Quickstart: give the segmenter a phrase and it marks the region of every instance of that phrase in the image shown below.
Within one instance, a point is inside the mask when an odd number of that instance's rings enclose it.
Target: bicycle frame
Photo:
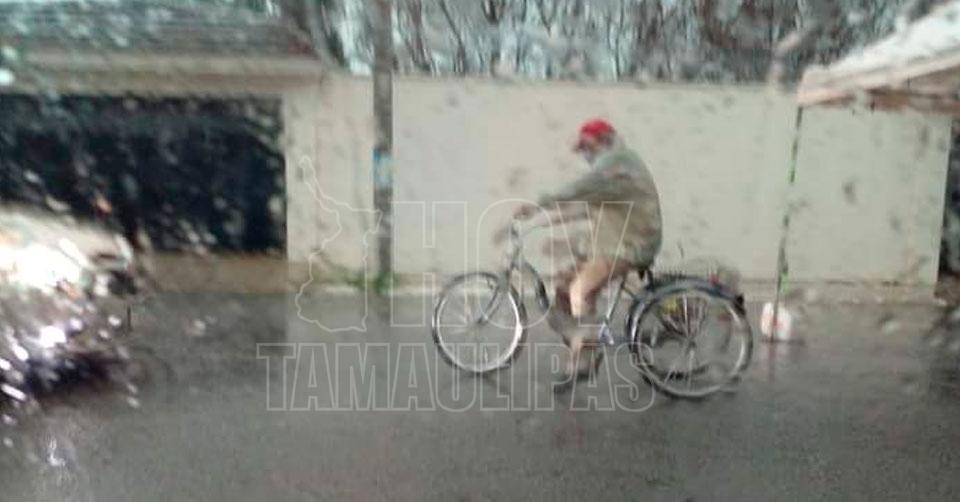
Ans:
[[[638,287],[628,284],[630,272],[607,284],[605,297],[610,300],[604,307],[603,317],[597,321],[598,342],[606,345],[627,344],[641,370],[651,382],[670,396],[699,398],[718,390],[738,376],[749,362],[752,351],[752,336],[741,296],[714,280],[682,273],[653,274],[648,268],[637,269],[641,283]],[[561,314],[550,311],[551,301],[543,278],[534,266],[524,255],[524,238],[531,231],[545,225],[533,225],[522,230],[515,219],[509,228],[509,247],[505,254],[506,262],[499,272],[479,271],[469,272],[453,278],[444,288],[435,305],[432,329],[434,340],[447,360],[453,365],[475,373],[483,373],[505,367],[519,351],[528,327],[524,291],[529,285],[531,276],[538,305],[550,318],[550,325],[562,335],[567,321],[555,324]],[[462,362],[449,352],[440,330],[442,313],[447,296],[477,278],[481,279],[479,287],[484,295],[493,293],[481,308],[467,306],[460,319],[469,324],[489,324],[506,300],[513,310],[513,319],[510,351],[499,357],[488,367],[485,357],[483,367]],[[743,330],[736,333],[741,342],[736,363],[724,371],[724,380],[694,392],[691,388],[692,376],[706,366],[690,358],[698,349],[694,339],[704,326],[706,308],[703,302],[717,300],[727,313],[724,321],[729,327],[724,335],[728,341],[735,323]],[[632,300],[625,312],[624,331],[615,335],[612,329],[612,320],[625,295]],[[654,351],[664,347],[668,354],[674,343],[680,343],[680,356],[669,356],[669,367],[659,364],[659,356],[654,358]],[[686,388],[675,387],[670,381],[681,374],[675,366],[687,358]],[[655,323],[652,330],[645,329],[644,319],[652,319]],[[692,303],[688,304],[688,293],[694,293]]]
[[[519,221],[512,220],[510,230],[510,248],[507,254],[509,258],[509,264],[501,275],[501,282],[495,294],[483,315],[482,323],[489,319],[489,314],[495,311],[499,306],[502,297],[500,292],[507,291],[513,274],[527,272],[534,278],[535,295],[539,307],[547,314],[551,304],[544,280],[537,270],[525,257],[523,253],[523,240],[526,235],[540,227],[532,227],[525,232],[521,231]],[[630,274],[626,274],[620,279],[613,298],[609,304],[601,321],[599,329],[599,338],[601,342],[613,346],[617,341],[610,328],[612,317],[624,293],[628,294],[633,304],[645,295],[641,293],[631,291],[626,284]],[[523,282],[521,279],[519,290],[521,299],[523,295]],[[627,342],[629,336],[625,334],[620,342]]]

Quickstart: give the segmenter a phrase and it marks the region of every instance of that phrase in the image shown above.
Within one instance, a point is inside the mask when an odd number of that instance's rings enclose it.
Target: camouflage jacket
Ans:
[[[662,237],[662,223],[658,192],[651,173],[637,154],[625,146],[618,145],[599,156],[594,162],[591,170],[553,194],[545,195],[538,200],[539,204],[546,209],[557,203],[586,203],[591,230],[576,232],[570,236],[575,250],[585,259],[600,257],[623,260],[638,266],[650,266],[660,249]]]

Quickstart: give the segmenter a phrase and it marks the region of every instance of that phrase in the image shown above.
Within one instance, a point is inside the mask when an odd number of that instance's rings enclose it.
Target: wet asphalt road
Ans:
[[[281,296],[169,295],[155,299],[138,317],[140,358],[153,351],[151,378],[132,402],[127,392],[103,382],[80,383],[41,398],[43,410],[4,430],[11,446],[0,450],[0,499],[107,501],[150,500],[471,500],[536,499],[755,500],[815,499],[954,500],[960,487],[960,343],[951,337],[933,345],[921,335],[937,314],[932,306],[843,305],[811,307],[800,327],[808,342],[803,345],[757,345],[750,372],[737,390],[697,404],[654,398],[635,375],[603,374],[594,387],[552,400],[553,335],[536,328],[530,338],[547,349],[529,352],[498,379],[458,380],[436,360],[424,327],[391,327],[372,311],[366,320],[367,333],[327,332],[298,318],[289,299]],[[336,381],[338,390],[360,363],[332,360],[333,344],[376,343],[364,365],[376,367],[371,400],[338,398],[326,383]],[[301,314],[330,326],[349,326],[359,311],[359,301],[349,298],[311,299]],[[413,298],[397,304],[393,324],[416,324],[422,305]],[[369,404],[398,408],[414,402],[420,410],[330,410],[336,402],[348,408]],[[475,397],[453,399],[454,387]],[[302,342],[299,354],[282,344]]]

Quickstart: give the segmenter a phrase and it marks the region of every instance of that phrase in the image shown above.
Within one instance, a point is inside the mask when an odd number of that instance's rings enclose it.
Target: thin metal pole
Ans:
[[[377,237],[377,261],[378,282],[391,279],[393,273],[392,260],[393,233],[392,216],[393,186],[392,156],[393,138],[393,89],[392,80],[394,53],[392,35],[392,0],[375,0],[375,9],[378,22],[376,26],[375,53],[373,84],[373,110],[375,121],[375,141],[373,153],[373,163],[374,207],[378,218]]]
[[[778,248],[777,277],[775,300],[773,307],[772,326],[771,338],[775,338],[779,317],[780,302],[789,277],[789,269],[786,250],[791,216],[794,209],[794,202],[792,198],[793,188],[796,178],[798,159],[798,154],[803,112],[803,107],[798,107],[796,112],[794,134],[791,150],[786,199],[786,208],[783,216],[780,240]]]

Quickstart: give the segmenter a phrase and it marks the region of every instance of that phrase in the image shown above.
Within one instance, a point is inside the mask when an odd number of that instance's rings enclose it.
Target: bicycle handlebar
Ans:
[[[521,240],[535,231],[546,227],[547,226],[542,224],[538,225],[531,225],[525,228],[522,224],[522,221],[515,218],[511,220],[510,233],[511,238],[517,241]]]

